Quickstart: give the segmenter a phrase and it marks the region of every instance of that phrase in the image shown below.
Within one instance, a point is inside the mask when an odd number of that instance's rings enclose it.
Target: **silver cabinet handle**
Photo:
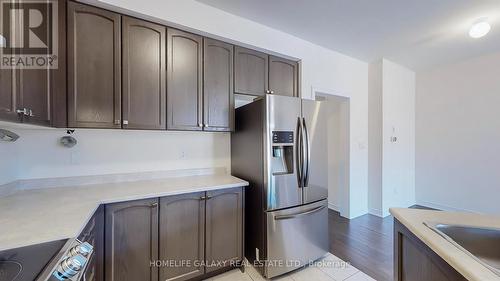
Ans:
[[[270,90],[266,90],[266,94],[270,94]]]
[[[28,116],[33,117],[35,116],[32,110],[30,109],[29,108],[29,112]]]
[[[202,201],[204,200],[208,200],[212,198],[212,196],[210,196],[206,195],[208,196],[203,196],[198,199]]]
[[[275,216],[274,218],[275,220],[279,220],[292,219],[301,216],[312,214],[317,212],[325,208],[325,206],[320,206],[303,212],[290,214],[288,215]]]
[[[154,208],[158,206],[158,203],[156,202],[154,203],[153,203],[149,206],[152,208]]]
[[[198,127],[202,128],[203,126],[203,124],[202,123],[198,123]]]
[[[22,108],[24,109],[17,109],[16,112],[17,114],[28,115],[28,109],[26,108]]]
[[[274,91],[272,90],[270,90],[270,94],[274,94]]]
[[[128,125],[129,124],[128,120],[123,120],[123,125]]]
[[[121,124],[121,120],[115,120],[114,123],[116,125],[120,125]]]

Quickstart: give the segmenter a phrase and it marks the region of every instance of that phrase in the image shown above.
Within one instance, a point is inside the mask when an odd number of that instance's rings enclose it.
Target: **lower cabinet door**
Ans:
[[[206,273],[211,272],[224,267],[235,265],[242,260],[243,254],[243,196],[242,187],[225,190],[207,192],[206,217]]]
[[[158,198],[126,202],[106,205],[105,210],[105,281],[158,281],[158,267],[154,266],[158,258]]]
[[[160,259],[163,264],[160,268],[160,280],[174,280],[178,281],[183,280],[187,280],[204,274],[205,268],[203,264],[205,251],[204,239],[205,227],[205,192],[201,192],[160,198]]]

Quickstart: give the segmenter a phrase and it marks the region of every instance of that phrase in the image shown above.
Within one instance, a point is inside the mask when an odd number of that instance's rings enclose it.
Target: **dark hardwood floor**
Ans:
[[[330,252],[345,261],[350,263],[355,267],[367,274],[378,281],[393,281],[393,216],[383,218],[369,214],[361,216],[351,220],[340,216],[338,212],[329,209],[329,224]],[[415,205],[409,208],[424,209],[431,209],[423,206]]]
[[[393,218],[390,216],[383,218],[368,214],[351,220],[341,217],[338,212],[329,210],[329,224],[330,246],[330,252],[345,261],[350,263],[355,267],[367,274],[378,281],[393,281]]]

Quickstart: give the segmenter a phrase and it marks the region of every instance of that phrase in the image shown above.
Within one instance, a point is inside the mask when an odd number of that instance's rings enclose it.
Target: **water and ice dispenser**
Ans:
[[[272,131],[272,145],[271,170],[273,175],[292,174],[294,165],[293,163],[294,145],[294,141],[293,131]]]

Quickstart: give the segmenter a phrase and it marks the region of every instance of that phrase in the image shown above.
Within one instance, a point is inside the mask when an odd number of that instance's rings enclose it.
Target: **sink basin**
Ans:
[[[490,228],[484,228],[467,226],[436,223],[427,223],[423,223],[436,232],[451,243],[491,270],[496,274],[500,276],[500,229]]]

